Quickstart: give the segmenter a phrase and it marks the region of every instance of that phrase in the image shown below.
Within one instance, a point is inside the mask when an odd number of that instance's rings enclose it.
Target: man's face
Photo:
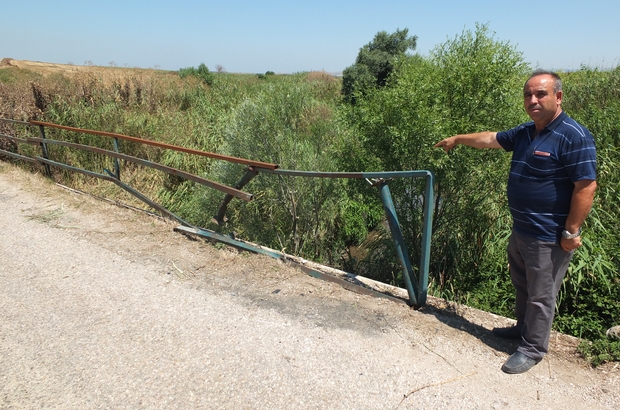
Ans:
[[[554,85],[554,79],[551,75],[543,74],[531,78],[524,86],[524,106],[527,113],[537,126],[544,127],[556,117],[560,112],[560,107],[562,100],[562,90],[555,93],[553,89]]]

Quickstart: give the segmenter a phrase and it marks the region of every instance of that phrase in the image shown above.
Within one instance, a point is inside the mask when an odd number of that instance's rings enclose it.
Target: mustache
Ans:
[[[537,104],[533,104],[529,106],[528,105],[528,109],[542,109],[542,106],[541,106]]]

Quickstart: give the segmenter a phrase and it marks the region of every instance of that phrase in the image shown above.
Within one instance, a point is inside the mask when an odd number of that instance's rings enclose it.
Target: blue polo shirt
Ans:
[[[513,220],[513,228],[520,233],[548,242],[559,242],[569,211],[575,182],[582,180],[596,180],[596,151],[593,137],[587,129],[563,112],[535,137],[535,126],[533,122],[526,123],[509,130],[497,133],[497,141],[507,151],[513,152],[507,192],[509,205]]]

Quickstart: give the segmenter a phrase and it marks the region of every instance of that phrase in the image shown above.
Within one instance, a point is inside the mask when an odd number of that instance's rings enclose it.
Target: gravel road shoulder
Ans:
[[[516,345],[495,339],[490,332],[491,327],[511,322],[507,319],[460,306],[451,306],[434,299],[425,308],[415,311],[402,304],[357,294],[313,278],[282,262],[190,239],[173,232],[174,224],[61,188],[47,180],[0,161],[0,409],[60,408],[65,409],[125,408],[130,409],[244,408],[391,409],[447,408],[454,409],[609,409],[620,407],[620,370],[617,363],[591,369],[576,355],[574,338],[553,334],[550,355],[525,375],[505,375],[499,368]]]

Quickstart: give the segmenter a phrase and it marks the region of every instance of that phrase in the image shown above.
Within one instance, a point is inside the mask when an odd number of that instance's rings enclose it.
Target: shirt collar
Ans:
[[[526,124],[530,131],[530,135],[535,135],[541,136],[539,135],[545,134],[551,131],[557,127],[568,115],[563,111],[554,120],[549,123],[536,135],[536,131],[535,123],[532,121]]]
[[[567,115],[563,110],[555,119],[545,126],[544,130],[550,131],[551,130],[555,129],[567,116]]]

